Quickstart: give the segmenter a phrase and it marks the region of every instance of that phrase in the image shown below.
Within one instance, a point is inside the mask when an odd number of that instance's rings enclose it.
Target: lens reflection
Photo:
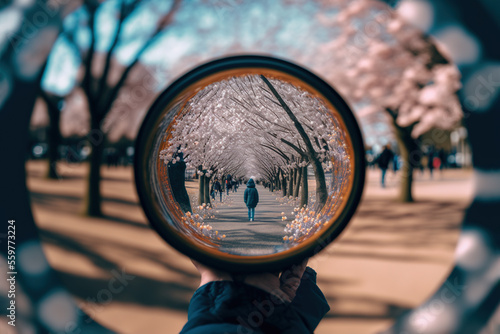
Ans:
[[[334,218],[342,206],[343,200],[349,190],[352,166],[352,149],[348,135],[336,111],[307,85],[266,73],[230,76],[197,88],[195,92],[171,105],[159,127],[150,157],[158,162],[153,182],[157,182],[164,202],[162,209],[169,224],[198,242],[227,253],[241,255],[263,255],[272,254],[294,247],[334,222]]]

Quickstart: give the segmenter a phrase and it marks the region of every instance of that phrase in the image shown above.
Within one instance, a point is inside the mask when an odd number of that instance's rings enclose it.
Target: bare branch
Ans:
[[[139,61],[144,52],[154,43],[162,31],[172,22],[174,17],[180,6],[182,0],[174,0],[172,6],[167,14],[165,15],[159,20],[155,31],[150,38],[141,48],[137,53],[134,59],[127,67],[122,74],[122,75],[116,85],[112,88],[108,97],[104,105],[103,112],[105,113],[109,111],[113,103],[117,96],[119,91],[122,87],[131,71]]]
[[[115,35],[112,43],[106,55],[105,63],[103,71],[100,79],[97,92],[103,92],[109,75],[111,62],[112,57],[120,39],[121,30],[126,19],[135,9],[138,5],[140,1],[133,1],[132,3],[128,3],[124,0],[121,1],[119,18]]]

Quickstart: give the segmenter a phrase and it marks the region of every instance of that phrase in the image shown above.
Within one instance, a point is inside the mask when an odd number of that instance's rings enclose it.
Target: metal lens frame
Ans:
[[[323,249],[341,233],[353,215],[361,199],[365,178],[365,157],[363,140],[360,129],[350,108],[336,91],[322,79],[304,68],[286,61],[266,56],[247,55],[224,58],[209,62],[194,69],[172,83],[156,100],[149,110],[138,134],[135,150],[134,171],[137,191],[143,208],[150,223],[166,242],[182,253],[209,266],[232,272],[246,273],[264,271],[277,271],[314,255]],[[338,212],[324,228],[298,245],[281,252],[269,255],[247,256],[237,255],[221,252],[199,241],[195,236],[185,235],[175,228],[175,219],[166,208],[166,199],[155,185],[158,178],[158,160],[157,155],[159,144],[158,136],[159,128],[173,121],[173,117],[180,113],[185,103],[201,89],[212,83],[232,76],[257,73],[265,73],[307,87],[323,100],[333,110],[346,132],[346,137],[349,141],[350,153],[352,164],[348,189]]]

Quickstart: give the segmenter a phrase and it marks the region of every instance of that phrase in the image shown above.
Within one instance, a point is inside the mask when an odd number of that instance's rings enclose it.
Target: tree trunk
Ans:
[[[282,172],[281,186],[282,190],[282,196],[285,197],[287,196],[287,179]]]
[[[87,190],[84,201],[84,206],[83,215],[97,217],[102,216],[101,203],[101,195],[100,186],[101,176],[100,171],[101,167],[104,144],[102,139],[95,140],[90,138],[91,152],[89,158],[89,170],[87,180]]]
[[[400,150],[403,163],[401,170],[401,181],[399,199],[402,202],[413,202],[412,190],[413,186],[413,171],[416,164],[420,159],[421,154],[418,145],[415,140],[411,137],[411,133],[407,129],[398,127],[396,124],[396,135]]]
[[[52,107],[47,102],[47,109],[49,117],[49,125],[47,131],[47,140],[48,148],[47,155],[48,169],[46,177],[49,179],[58,179],[57,168],[57,163],[59,156],[59,145],[61,141],[61,136],[59,124],[60,122],[60,111],[57,109],[52,111]]]
[[[293,190],[291,192],[291,196],[293,196],[295,192],[295,188],[298,187],[297,182],[297,178],[298,170],[299,169],[295,168],[293,170]]]
[[[190,200],[185,185],[185,175],[186,165],[182,158],[175,164],[168,164],[168,170],[169,180],[173,195],[176,201],[184,212],[192,212]]]
[[[413,202],[412,190],[413,186],[413,171],[414,169],[420,161],[421,153],[419,146],[415,139],[411,135],[412,127],[403,128],[397,125],[395,119],[393,119],[393,125],[395,129],[397,139],[401,153],[403,164],[401,171],[402,176],[400,188],[399,199],[402,202]]]
[[[401,153],[403,161],[402,177],[401,180],[399,199],[402,202],[413,202],[412,190],[413,180],[413,168],[412,164],[410,160],[410,154],[407,148],[401,145]]]
[[[316,181],[316,211],[321,210],[327,200],[328,196],[324,171],[322,165],[317,156],[310,139],[304,129],[302,125],[289,107],[266,77],[260,74],[261,78],[269,88],[289,117],[303,140],[307,151],[307,155],[315,173]],[[307,174],[303,176],[307,178]]]
[[[295,170],[296,169],[292,169],[289,173],[289,180],[287,194],[288,197],[293,196],[294,188]]]
[[[205,178],[204,185],[204,204],[205,202],[207,206],[209,206],[211,202],[210,199],[210,183],[211,177],[202,176]]]
[[[199,180],[199,184],[198,201],[198,205],[202,205],[204,202],[205,196],[204,198],[205,186],[205,177],[204,175],[200,175]]]
[[[302,175],[301,189],[300,196],[301,194],[300,203],[300,207],[302,207],[307,206],[308,202],[308,183],[307,170],[307,166],[303,166],[305,167],[302,167],[302,171],[301,175]]]
[[[321,162],[316,157],[312,158],[310,157],[312,167],[315,175],[316,187],[316,202],[315,211],[318,211],[322,209],[326,202],[328,197],[325,174]],[[307,179],[307,168],[306,170],[306,174],[302,177]]]
[[[297,175],[296,179],[296,183],[293,196],[296,198],[298,198],[302,175],[302,169],[304,168],[298,168],[296,175]]]

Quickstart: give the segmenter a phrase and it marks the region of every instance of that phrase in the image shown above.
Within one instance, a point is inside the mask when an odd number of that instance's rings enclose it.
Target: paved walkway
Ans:
[[[85,188],[85,166],[59,164],[59,169],[64,175],[63,181],[48,181],[43,178],[46,165],[41,162],[28,162],[28,182],[35,219],[39,227],[49,261],[57,271],[70,292],[77,298],[79,305],[98,321],[119,333],[130,334],[148,333],[153,334],[178,333],[186,321],[189,301],[199,283],[199,277],[190,260],[170,247],[150,228],[138,202],[131,168],[103,169],[103,201],[104,219],[86,218],[79,215]],[[379,185],[380,171],[370,169],[365,193],[357,213],[339,239],[308,262],[318,273],[318,284],[329,302],[331,310],[317,328],[316,333],[365,334],[383,330],[402,312],[423,302],[442,282],[452,268],[454,252],[464,208],[467,207],[472,191],[471,173],[466,171],[445,171],[431,180],[428,175],[416,175],[415,192],[416,203],[402,204],[395,201],[398,190],[398,176],[388,175],[388,187],[382,190]],[[112,300],[101,303],[89,302],[98,298],[100,290],[107,289],[113,270],[124,271],[135,278],[119,293],[113,295]],[[265,209],[257,207],[256,224],[261,223]],[[238,211],[243,220],[247,211]]]
[[[217,208],[218,212],[215,219],[206,221],[221,233],[226,235],[221,250],[235,254],[250,255],[272,254],[283,249],[285,245],[283,242],[284,230],[287,221],[282,221],[281,216],[281,212],[285,212],[289,214],[293,210],[293,206],[287,205],[281,205],[276,199],[277,194],[273,193],[258,184],[257,189],[259,193],[259,203],[256,209],[254,222],[250,222],[248,218],[248,210],[243,200],[243,197],[246,186],[244,185],[239,188],[237,192],[230,192],[229,195],[231,201],[229,205],[222,205]],[[216,204],[218,200],[216,196]]]

